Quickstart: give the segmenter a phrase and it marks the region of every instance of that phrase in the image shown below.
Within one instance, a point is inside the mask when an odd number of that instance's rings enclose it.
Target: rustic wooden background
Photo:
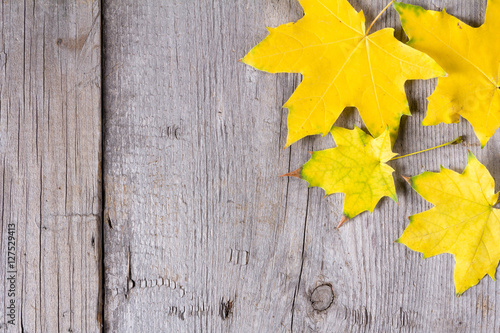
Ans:
[[[0,22],[0,207],[2,235],[0,242],[0,330],[7,332],[499,332],[500,284],[486,278],[459,298],[454,295],[452,255],[443,255],[422,261],[421,255],[393,242],[404,231],[408,216],[431,207],[399,177],[438,170],[440,165],[462,172],[469,148],[490,170],[494,178],[500,183],[500,135],[496,135],[482,151],[468,123],[422,127],[427,97],[435,88],[435,80],[410,82],[406,87],[414,117],[405,118],[394,151],[404,154],[440,144],[465,134],[466,143],[393,162],[400,205],[384,199],[373,214],[365,213],[336,230],[342,209],[342,195],[324,197],[321,189],[307,187],[304,181],[277,177],[302,165],[309,157],[308,151],[333,147],[332,137],[309,137],[284,150],[287,111],[281,108],[300,81],[300,75],[286,74],[275,75],[259,72],[236,61],[268,34],[265,28],[296,20],[303,14],[297,0],[151,0],[147,1],[125,0],[2,0]],[[445,7],[448,12],[475,26],[482,24],[487,0],[408,0],[435,11]],[[9,224],[16,225],[16,323],[9,326],[6,307],[8,301],[7,234]],[[364,11],[369,23],[389,1],[350,0],[356,9]],[[373,28],[394,27],[397,39],[405,40],[395,10],[389,9]],[[337,124],[344,126],[363,126],[355,109],[347,110]]]

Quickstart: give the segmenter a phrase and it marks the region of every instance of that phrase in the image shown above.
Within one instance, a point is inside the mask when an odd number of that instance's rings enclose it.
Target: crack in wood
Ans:
[[[348,327],[356,326],[367,327],[365,328],[374,327],[383,328],[400,329],[408,327],[416,327],[417,325],[418,313],[414,311],[407,311],[400,307],[399,310],[391,315],[374,317],[372,313],[367,307],[363,306],[360,308],[352,308],[344,305],[337,314],[337,318],[347,323]]]
[[[291,314],[291,318],[290,329],[292,333],[293,331],[294,316],[296,299],[300,288],[301,279],[303,271],[303,268],[305,256],[305,245],[306,239],[307,223],[308,211],[309,201],[309,197],[310,191],[308,190],[306,205],[306,215],[304,223],[303,234],[302,248],[301,261],[299,274],[297,284],[295,288],[295,289],[292,302]]]
[[[164,277],[159,277],[155,279],[137,279],[137,286],[141,289],[151,288],[158,287],[164,287],[169,288],[172,290],[177,290],[180,298],[185,297],[186,293],[185,287],[178,282],[176,280]],[[131,279],[130,280],[134,282],[133,287],[136,287],[136,282]],[[193,299],[193,295],[191,295],[191,299]]]
[[[249,260],[250,256],[250,252],[246,250],[241,250],[230,248],[229,251],[229,257],[228,262],[237,265],[241,265],[243,266],[248,265]]]
[[[193,305],[167,305],[166,315],[176,317],[181,320],[185,320],[189,318],[200,318],[204,316],[214,316],[214,306],[209,304],[208,305],[204,302],[201,302],[201,304]]]

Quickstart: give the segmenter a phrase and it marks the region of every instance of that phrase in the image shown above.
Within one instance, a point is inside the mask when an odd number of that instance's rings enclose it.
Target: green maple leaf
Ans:
[[[345,198],[342,223],[367,210],[372,212],[377,204],[383,197],[387,196],[397,202],[397,198],[392,174],[394,170],[386,163],[398,154],[392,153],[390,133],[389,128],[375,139],[357,127],[352,130],[336,127],[332,127],[331,133],[337,145],[336,148],[313,152],[310,160],[301,168],[284,176],[294,176],[306,180],[310,187],[314,186],[323,188],[327,195],[335,193],[345,193]]]

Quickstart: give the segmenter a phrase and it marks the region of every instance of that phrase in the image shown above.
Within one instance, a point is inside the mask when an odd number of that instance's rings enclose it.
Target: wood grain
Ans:
[[[13,1],[7,0],[0,3],[0,185],[1,191],[0,214],[1,218],[0,261],[0,331],[5,332],[100,332],[102,319],[101,266],[101,211],[101,101],[100,1]],[[11,225],[15,239],[14,268],[9,265],[11,243],[8,238]],[[16,310],[13,323],[8,306],[11,300],[15,301]],[[10,278],[13,273],[15,296],[10,296]]]
[[[321,189],[308,189],[304,181],[276,177],[296,169],[310,157],[307,152],[333,146],[331,138],[309,137],[284,150],[286,131],[286,111],[281,108],[300,81],[299,75],[261,73],[236,61],[267,34],[265,26],[274,26],[301,18],[302,10],[296,0],[204,1],[150,1],[146,2],[109,0],[104,2],[104,88],[105,131],[104,178],[105,188],[105,328],[110,332],[493,332],[500,330],[499,284],[487,278],[459,298],[454,296],[452,256],[443,255],[423,261],[420,255],[395,242],[407,225],[407,216],[431,207],[402,181],[401,175],[414,175],[426,170],[437,171],[440,165],[462,172],[469,148],[500,182],[500,140],[497,134],[482,151],[468,123],[422,127],[427,97],[434,89],[436,80],[413,82],[406,84],[413,117],[405,118],[394,151],[403,154],[431,147],[466,134],[466,143],[393,162],[400,205],[384,199],[373,215],[364,213],[337,231],[342,209],[342,195],[324,198]],[[407,1],[433,9],[443,9],[475,26],[482,24],[487,0],[428,0]],[[364,10],[369,23],[388,1],[352,0],[353,7]],[[390,8],[373,28],[395,27],[396,38],[404,39],[396,12]],[[344,126],[363,125],[356,111],[348,109],[336,124]]]

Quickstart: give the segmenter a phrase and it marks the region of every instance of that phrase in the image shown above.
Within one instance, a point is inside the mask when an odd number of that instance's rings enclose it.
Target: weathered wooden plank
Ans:
[[[0,326],[4,332],[101,332],[102,313],[101,272],[101,210],[101,94],[100,1],[42,1],[2,1],[0,21],[0,181],[1,195],[0,284]],[[12,301],[16,309],[10,309]]]
[[[302,181],[276,177],[297,168],[310,157],[307,152],[333,146],[331,138],[309,137],[284,150],[287,112],[280,109],[300,80],[299,75],[266,75],[236,62],[267,33],[265,28],[297,19],[303,14],[297,1],[158,1],[144,2],[107,0],[104,4],[105,79],[104,86],[106,124],[105,143],[105,294],[105,327],[112,332],[154,331],[189,332],[214,331],[261,332],[489,332],[499,330],[497,302],[500,286],[487,279],[458,299],[454,295],[451,255],[426,260],[395,242],[407,224],[407,216],[430,207],[401,180],[400,175],[414,175],[425,170],[438,170],[440,164],[460,172],[465,166],[468,147],[490,169],[495,179],[500,180],[498,135],[481,151],[468,123],[426,128],[420,126],[426,107],[425,97],[433,91],[436,81],[408,83],[409,98],[414,116],[405,119],[394,151],[403,154],[449,141],[464,133],[468,138],[467,143],[395,162],[399,205],[384,199],[373,215],[363,214],[336,231],[342,208],[342,195],[324,198],[320,189],[308,189]],[[409,1],[434,9],[445,8],[470,24],[482,23],[486,1],[416,1]],[[353,6],[364,11],[370,22],[388,1],[353,0]],[[390,9],[374,27],[396,26],[396,36],[404,39],[396,13]],[[347,126],[362,125],[358,114],[348,110],[337,124]]]

